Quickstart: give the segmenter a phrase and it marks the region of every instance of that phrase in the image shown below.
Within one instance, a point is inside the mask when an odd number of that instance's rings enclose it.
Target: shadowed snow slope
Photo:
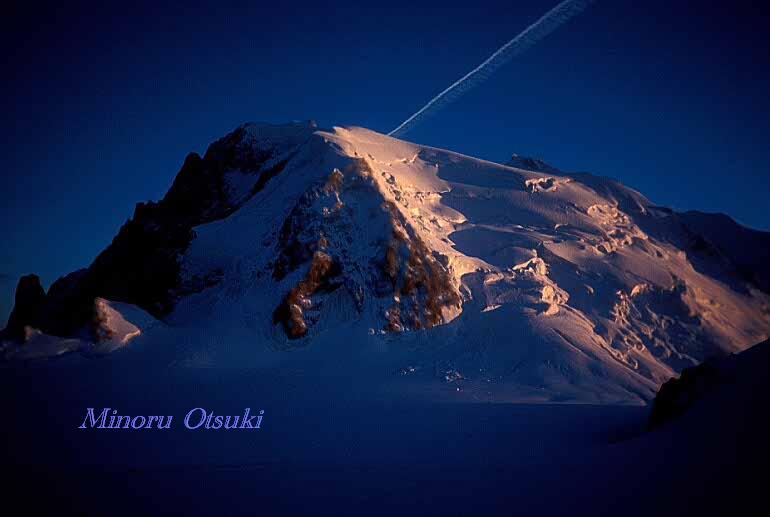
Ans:
[[[278,126],[246,124],[217,143],[218,154],[208,151],[202,165],[178,176],[170,194],[143,220],[141,243],[147,256],[175,257],[162,292],[122,289],[115,274],[104,274],[113,264],[130,272],[133,262],[122,260],[115,243],[102,254],[99,274],[90,274],[86,299],[101,296],[135,304],[166,320],[171,327],[142,335],[143,342],[175,341],[169,364],[204,367],[251,366],[288,369],[299,362],[367,392],[397,391],[411,397],[495,401],[644,402],[662,382],[711,356],[739,351],[767,338],[770,328],[768,281],[761,262],[750,257],[758,249],[769,250],[770,235],[741,228],[728,218],[695,213],[681,214],[656,206],[640,194],[604,177],[564,173],[541,162],[515,157],[516,168],[414,144],[356,127],[319,131],[309,124]],[[217,185],[215,199],[196,209],[197,198],[209,185]],[[155,234],[167,226],[178,238],[172,245]],[[164,202],[192,215],[180,219]]]

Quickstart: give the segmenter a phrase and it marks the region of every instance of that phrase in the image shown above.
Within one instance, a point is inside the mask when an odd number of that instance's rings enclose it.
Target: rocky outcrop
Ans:
[[[306,321],[305,309],[313,307],[312,296],[319,292],[331,292],[341,285],[340,281],[335,282],[333,279],[340,274],[340,267],[328,254],[322,251],[316,251],[313,255],[309,270],[304,279],[299,282],[290,292],[274,312],[274,323],[281,323],[287,336],[291,339],[297,339],[307,334],[308,328],[308,321]]]
[[[684,369],[679,377],[671,379],[662,385],[654,400],[648,423],[648,429],[654,429],[678,419],[697,405],[713,399],[721,393],[723,398],[730,399],[729,393],[736,390],[745,390],[743,401],[734,400],[735,404],[750,404],[753,397],[764,397],[767,392],[767,372],[770,365],[770,340],[766,340],[740,353],[720,358],[713,358],[693,367]],[[762,406],[755,409],[764,413]]]
[[[15,294],[15,304],[13,310],[10,315],[6,328],[0,334],[0,338],[7,339],[20,342],[24,340],[25,334],[25,327],[32,327],[36,328],[39,327],[42,310],[46,300],[46,294],[37,275],[31,274],[21,277],[18,283]]]
[[[533,172],[559,173],[559,170],[542,160],[537,158],[522,156],[514,153],[509,161],[505,163],[505,165]]]
[[[673,378],[662,385],[654,400],[648,423],[648,428],[653,429],[678,418],[684,413],[708,392],[715,388],[720,382],[720,371],[713,361],[707,361],[697,366],[684,369],[679,378]]]

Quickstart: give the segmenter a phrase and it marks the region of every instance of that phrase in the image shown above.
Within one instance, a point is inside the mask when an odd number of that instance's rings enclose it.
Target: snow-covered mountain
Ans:
[[[126,349],[143,340],[142,353],[160,357],[174,365],[200,366],[265,365],[281,369],[310,360],[320,375],[356,378],[356,386],[442,398],[608,402],[647,401],[662,382],[711,356],[741,351],[770,336],[770,278],[765,267],[770,253],[770,234],[741,227],[726,216],[677,212],[657,206],[639,193],[607,178],[560,171],[544,162],[515,155],[507,166],[395,139],[357,126],[323,131],[310,122],[284,125],[246,124],[212,145],[204,156],[189,155],[168,193],[160,202],[141,204],[110,245],[88,268],[59,279],[41,299],[28,279],[6,330],[5,357],[33,357],[34,340],[18,345],[9,341],[60,335],[68,348],[86,351]],[[174,352],[157,350],[171,340]]]

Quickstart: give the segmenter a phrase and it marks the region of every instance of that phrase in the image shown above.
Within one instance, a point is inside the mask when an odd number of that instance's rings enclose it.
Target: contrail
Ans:
[[[464,93],[485,80],[495,71],[515,56],[522,53],[537,42],[554,31],[560,26],[576,15],[583,11],[593,0],[564,0],[491,55],[488,59],[444,90],[388,134],[390,136],[397,136],[405,134],[424,118],[449,103],[457,99]]]

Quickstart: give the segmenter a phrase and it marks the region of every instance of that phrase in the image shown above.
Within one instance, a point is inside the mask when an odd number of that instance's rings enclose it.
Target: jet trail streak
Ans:
[[[423,119],[447,104],[457,99],[464,93],[487,79],[501,66],[507,62],[513,57],[522,53],[537,42],[554,31],[560,26],[576,15],[583,11],[593,0],[564,0],[514,38],[500,48],[481,64],[437,95],[424,106],[388,134],[395,137],[405,134]]]

